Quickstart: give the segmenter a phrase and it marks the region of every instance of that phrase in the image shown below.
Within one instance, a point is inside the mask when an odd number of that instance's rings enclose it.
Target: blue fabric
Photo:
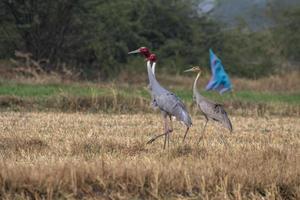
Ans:
[[[210,63],[212,74],[212,76],[209,82],[206,87],[206,90],[214,90],[219,91],[220,94],[223,94],[224,92],[231,91],[232,87],[231,82],[229,77],[225,71],[222,64],[221,60],[213,53],[212,49],[209,49],[210,55]]]

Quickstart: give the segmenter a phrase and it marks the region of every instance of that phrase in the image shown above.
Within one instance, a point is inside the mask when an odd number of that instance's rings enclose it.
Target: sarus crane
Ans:
[[[201,70],[200,67],[196,66],[184,71],[185,72],[196,72],[198,73],[193,85],[193,101],[195,101],[202,114],[203,114],[206,120],[204,127],[202,132],[204,133],[207,124],[210,119],[219,122],[231,132],[232,132],[233,128],[232,129],[232,124],[226,112],[221,104],[217,103],[214,102],[206,98],[200,94],[197,88],[197,82],[201,74]],[[199,143],[202,137],[201,135],[198,142]]]
[[[155,54],[151,54],[147,47],[142,47],[138,49],[130,52],[127,54],[133,54],[137,53],[141,54],[145,56],[147,61],[147,70],[149,82],[149,87],[152,98],[152,102],[153,106],[159,108],[163,117],[164,123],[164,130],[163,134],[155,136],[148,141],[147,144],[154,142],[159,137],[165,136],[164,144],[163,148],[165,149],[167,141],[169,147],[170,134],[173,130],[172,123],[172,118],[173,116],[178,120],[184,123],[186,129],[183,140],[184,142],[189,129],[192,125],[192,121],[190,116],[183,102],[173,93],[167,90],[160,85],[156,79],[154,74],[155,70],[156,62],[157,60]],[[168,121],[169,116],[171,126]]]

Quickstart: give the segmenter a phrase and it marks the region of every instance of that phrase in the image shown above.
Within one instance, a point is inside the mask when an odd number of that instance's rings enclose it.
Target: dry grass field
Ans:
[[[162,122],[159,114],[128,114],[124,115],[110,114],[31,112],[2,112],[0,116],[0,198],[5,199],[300,199],[300,119],[293,117],[279,117],[275,116],[253,117],[231,116],[235,132],[231,134],[214,122],[209,123],[203,139],[198,145],[196,144],[205,121],[198,115],[193,116],[194,125],[189,133],[187,142],[182,143],[184,128],[180,123],[175,122],[169,149],[163,150],[163,137],[150,145],[145,144],[152,136],[162,131]],[[224,135],[225,143],[221,140],[220,134]]]

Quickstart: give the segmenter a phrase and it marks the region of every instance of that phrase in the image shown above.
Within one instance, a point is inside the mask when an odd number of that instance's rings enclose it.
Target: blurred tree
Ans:
[[[55,1],[47,0],[33,0],[29,1],[17,0],[3,0],[2,4],[4,5],[9,17],[8,18],[15,26],[15,30],[21,39],[17,45],[17,49],[32,53],[35,59],[47,58],[52,61],[56,62],[62,59],[67,55],[65,46],[67,43],[67,38],[73,25],[72,22],[72,12],[78,0],[59,0]]]
[[[224,43],[223,48],[219,55],[229,73],[238,76],[252,78],[258,78],[273,73],[275,68],[275,60],[270,59],[279,55],[277,51],[270,51],[277,47],[272,34],[269,30],[265,30],[260,32],[253,32],[246,30],[237,29],[235,30],[230,30],[224,34]]]
[[[252,32],[242,25],[234,30],[222,31],[223,25],[198,14],[196,0],[158,0],[154,1],[142,0],[58,0],[54,1],[50,0],[1,0],[0,5],[0,58],[8,58],[14,55],[14,50],[32,53],[35,60],[44,58],[49,59],[52,67],[50,70],[59,70],[61,65],[66,64],[84,72],[87,78],[105,78],[112,77],[124,69],[139,71],[146,71],[141,67],[142,61],[127,56],[128,51],[145,45],[158,54],[160,70],[176,73],[180,73],[184,69],[190,65],[200,65],[208,67],[209,63],[208,49],[213,48],[217,55],[222,59],[226,69],[233,75],[244,76],[253,78],[266,75],[273,72],[276,66],[280,66],[279,61],[286,59],[298,60],[299,56],[299,17],[299,11],[286,13],[282,18],[278,19],[279,26],[271,29],[258,32]],[[290,20],[290,24],[284,23]]]
[[[19,44],[17,43],[23,42],[17,33],[17,31],[16,26],[12,22],[14,17],[10,15],[8,11],[5,7],[4,1],[0,1],[0,58],[4,59],[10,57]]]
[[[128,60],[127,51],[135,49],[141,46],[146,46],[153,50],[158,54],[160,66],[166,66],[170,70],[176,72],[180,71],[189,64],[194,64],[199,62],[204,48],[209,48],[209,45],[218,39],[212,38],[207,33],[211,31],[218,31],[218,26],[208,19],[199,17],[193,5],[193,1],[171,0],[159,0],[155,1],[139,0],[130,0],[128,1],[117,0],[113,1],[101,1],[96,4],[85,3],[86,9],[90,11],[88,23],[97,22],[86,27],[89,33],[93,32],[95,34],[90,36],[91,40],[89,46],[94,52],[101,69],[104,74],[114,74],[125,67],[132,64],[136,65],[134,60],[127,65]]]
[[[282,55],[287,59],[292,61],[296,61],[300,62],[300,12],[300,8],[293,8],[295,9],[285,11],[283,14],[276,17],[277,26],[274,29],[274,34],[276,38],[282,46],[281,51]]]

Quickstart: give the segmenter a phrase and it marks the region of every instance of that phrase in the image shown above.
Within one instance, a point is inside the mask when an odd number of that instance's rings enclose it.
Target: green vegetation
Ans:
[[[73,85],[51,84],[47,85],[41,84],[1,84],[0,91],[0,95],[8,96],[12,96],[24,98],[38,98],[42,99],[54,97],[62,94],[71,96],[80,97],[97,97],[102,96],[111,95],[116,92],[121,95],[125,97],[139,97],[150,98],[146,88],[141,87],[137,87],[133,89],[128,87],[120,87],[116,86],[106,87],[98,87],[94,85],[89,86],[77,85]],[[211,92],[201,91],[202,94],[207,97],[215,100],[220,102],[224,102],[234,100],[249,102],[264,103],[282,103],[300,105],[300,93],[287,94],[283,93],[268,92],[242,91],[234,92],[234,94],[226,94],[222,95],[222,96],[215,92]],[[175,89],[174,91],[179,97],[188,102],[192,102],[192,91],[184,89]]]
[[[51,84],[47,85],[17,84],[8,84],[6,85],[2,84],[0,88],[0,95],[4,95],[20,97],[25,98],[29,97],[46,98],[52,97],[63,93],[65,94],[77,96],[91,96],[96,95],[96,96],[108,94],[106,93],[109,92],[109,88],[83,87],[85,86],[75,85],[71,85]]]
[[[147,87],[135,86],[102,85],[101,87],[94,84],[74,84],[70,85],[66,84],[30,84],[2,83],[0,89],[0,106],[1,110],[13,110],[18,111],[22,110],[29,111],[33,110],[44,111],[46,110],[72,112],[76,111],[95,112],[123,113],[138,112],[153,112],[150,103],[150,97],[146,88]],[[225,105],[227,111],[232,114],[239,115],[243,115],[254,114],[263,115],[267,113],[272,114],[279,115],[300,116],[300,93],[265,92],[251,91],[238,91],[231,94],[226,94],[221,96],[215,92],[206,92],[202,91],[203,95],[209,98]],[[192,91],[189,89],[178,89],[172,89],[186,104],[191,110],[197,111],[196,107],[192,107]]]
[[[300,93],[289,94],[272,92],[267,92],[245,91],[241,91],[235,92],[232,94],[227,93],[223,95],[222,96],[215,92],[211,92],[201,91],[201,93],[205,96],[218,102],[235,101],[240,101],[254,103],[280,103],[287,104],[291,103],[296,105],[300,105]],[[187,101],[191,101],[192,93],[192,91],[182,90],[175,90],[177,95],[179,96],[183,99]]]
[[[4,0],[0,2],[0,59],[6,59],[13,58],[15,49],[32,54],[32,58],[37,61],[48,59],[48,63],[41,65],[46,72],[51,71],[62,72],[65,67],[81,73],[81,78],[102,80],[113,78],[122,70],[141,71],[139,67],[143,61],[134,57],[128,57],[127,52],[145,45],[158,54],[160,67],[165,71],[175,73],[181,73],[183,69],[190,65],[208,66],[208,49],[212,48],[222,59],[229,74],[237,76],[255,78],[286,70],[286,65],[294,68],[299,60],[299,30],[300,8],[284,12],[271,8],[268,14],[276,23],[275,27],[255,32],[251,31],[243,23],[236,29],[224,31],[226,27],[218,22],[197,13],[197,1],[191,0],[166,0],[162,1],[132,0],[125,1],[121,0],[109,1],[87,0],[60,0],[56,1],[48,0],[20,1]]]

